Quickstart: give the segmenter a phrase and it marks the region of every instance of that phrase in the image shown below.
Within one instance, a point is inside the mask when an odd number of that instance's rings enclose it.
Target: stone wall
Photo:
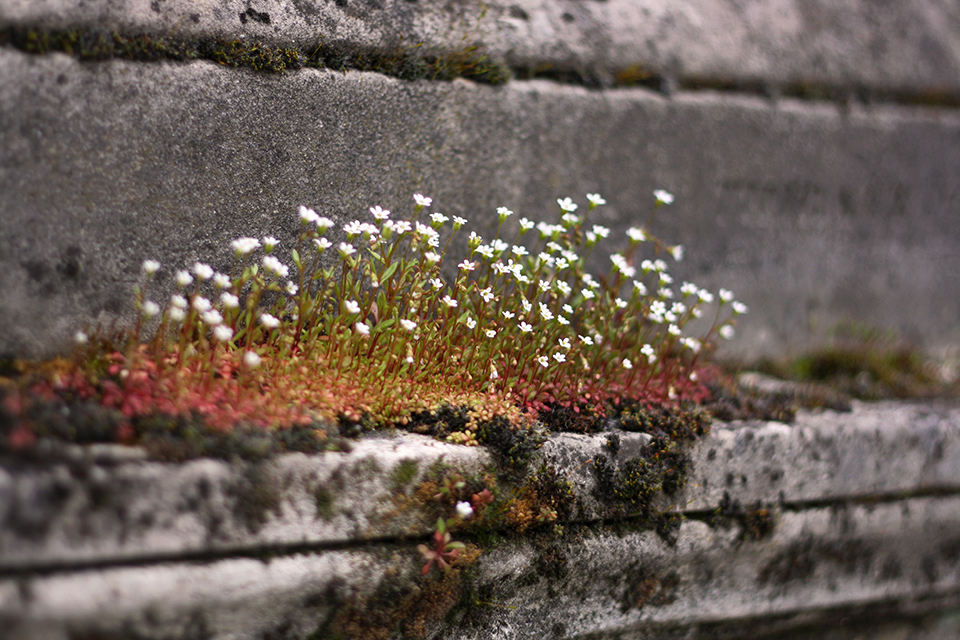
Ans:
[[[295,206],[306,203],[342,222],[360,215],[373,203],[401,211],[416,190],[433,196],[438,210],[467,217],[481,234],[494,224],[494,208],[502,204],[537,220],[556,216],[553,199],[599,191],[610,203],[600,215],[617,233],[647,216],[655,187],[669,189],[678,199],[656,222],[656,232],[687,247],[688,259],[674,271],[702,286],[732,288],[751,309],[726,354],[746,358],[815,346],[838,320],[848,318],[900,333],[928,352],[944,355],[960,343],[960,232],[953,222],[960,203],[960,73],[960,11],[948,2],[774,2],[747,5],[731,0],[477,3],[397,2],[258,2],[166,0],[86,3],[1,0],[0,5],[0,194],[0,352],[36,356],[63,351],[78,328],[130,318],[130,287],[143,258],[161,259],[164,278],[189,259],[226,260],[226,242],[239,235],[270,232],[282,239],[293,234]],[[98,33],[113,43],[113,32],[124,42],[188,42],[215,53],[254,45],[327,52],[330,67],[271,73],[195,59],[145,62],[126,44],[109,54],[90,44]],[[462,71],[465,62],[490,71],[474,80],[417,80],[417,64],[394,64],[424,56]],[[67,31],[78,37],[68,51],[37,53],[46,37]]]

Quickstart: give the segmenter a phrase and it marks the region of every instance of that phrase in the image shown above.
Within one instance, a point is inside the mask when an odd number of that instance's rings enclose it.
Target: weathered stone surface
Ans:
[[[299,2],[224,0],[200,3],[187,0],[112,2],[108,0],[80,3],[65,0],[4,0],[0,5],[0,28],[9,24],[59,29],[85,28],[97,31],[142,32],[198,38],[243,39],[292,44],[321,42],[341,44],[353,49],[390,51],[422,42],[425,51],[456,52],[477,44],[494,59],[529,69],[595,71],[611,80],[616,72],[633,66],[675,78],[772,86],[812,83],[855,91],[866,88],[923,93],[956,93],[960,87],[960,12],[954,4],[932,0],[890,3],[855,0],[839,3],[827,0],[783,1],[745,4],[728,0],[609,0],[602,2],[519,0],[515,2],[444,2],[393,0],[381,3],[309,0]]]
[[[851,107],[703,93],[665,97],[640,89],[595,92],[536,80],[492,88],[468,83],[407,83],[373,74],[306,70],[281,76],[265,76],[208,64],[81,63],[62,55],[34,56],[3,49],[0,64],[5,81],[0,84],[0,262],[0,351],[39,356],[65,349],[75,331],[88,323],[130,316],[132,286],[143,258],[156,258],[165,264],[159,280],[169,286],[173,270],[198,259],[229,266],[229,239],[271,233],[287,243],[296,229],[296,205],[309,204],[340,222],[365,215],[366,207],[377,203],[402,213],[414,190],[433,195],[437,210],[466,217],[481,234],[495,223],[494,209],[502,204],[534,219],[554,219],[554,198],[600,191],[611,204],[597,211],[596,221],[614,227],[614,235],[647,218],[653,188],[666,188],[677,194],[677,203],[662,211],[654,231],[687,247],[687,259],[672,270],[679,281],[690,278],[702,286],[732,288],[751,309],[729,354],[752,356],[814,345],[837,320],[847,317],[895,329],[931,352],[960,344],[960,310],[941,301],[959,298],[960,232],[952,220],[960,202],[954,176],[960,175],[960,119],[953,112],[889,107]],[[597,266],[608,268],[600,251]]]

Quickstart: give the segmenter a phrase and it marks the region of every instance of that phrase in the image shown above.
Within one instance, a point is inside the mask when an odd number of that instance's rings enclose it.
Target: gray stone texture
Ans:
[[[837,637],[953,639],[960,630],[960,538],[960,452],[957,448],[960,412],[956,407],[892,404],[855,406],[853,413],[802,413],[795,425],[767,423],[720,424],[690,449],[693,466],[686,488],[654,509],[684,516],[673,536],[660,536],[642,519],[606,519],[597,511],[588,460],[604,453],[606,436],[553,435],[532,467],[548,461],[573,483],[577,509],[558,537],[544,531],[487,542],[470,575],[472,606],[427,617],[429,637],[484,639],[558,638],[767,637],[813,638],[827,629]],[[359,442],[352,451],[309,456],[295,454],[256,464],[201,460],[181,465],[115,457],[103,447],[55,464],[7,464],[0,480],[0,638],[136,637],[185,638],[333,637],[347,612],[389,626],[392,615],[432,607],[438,595],[461,587],[418,575],[424,561],[415,547],[431,533],[440,501],[416,499],[418,485],[440,459],[447,469],[476,474],[491,462],[487,452],[405,434]],[[717,511],[729,499],[770,510],[773,527],[765,536]],[[650,436],[620,432],[623,442],[615,461],[622,466]],[[404,602],[416,603],[416,610],[393,609]],[[317,500],[318,488],[335,499]]]
[[[40,57],[3,49],[0,67],[7,81],[0,84],[0,261],[2,352],[41,356],[67,349],[73,332],[90,323],[130,317],[132,287],[143,258],[157,258],[166,266],[159,279],[169,287],[173,270],[198,259],[229,266],[228,241],[238,236],[271,233],[286,241],[293,237],[297,204],[308,204],[339,221],[361,217],[372,203],[400,212],[411,209],[415,190],[434,196],[437,210],[466,217],[482,234],[492,228],[495,206],[504,205],[535,219],[555,219],[557,197],[600,191],[610,203],[594,219],[613,227],[616,235],[647,217],[654,188],[671,189],[678,201],[660,214],[653,230],[666,239],[686,245],[688,258],[673,269],[676,276],[708,287],[729,287],[751,308],[727,354],[749,357],[811,346],[842,317],[896,329],[928,351],[946,351],[960,343],[960,253],[955,214],[960,204],[960,119],[953,111],[885,106],[850,106],[706,93],[681,93],[668,98],[639,88],[596,92],[544,81],[516,81],[500,88],[467,83],[405,82],[369,73],[306,70],[277,77],[224,68],[208,62],[148,64],[117,61],[84,64],[59,53]],[[608,240],[611,252],[623,246]]]

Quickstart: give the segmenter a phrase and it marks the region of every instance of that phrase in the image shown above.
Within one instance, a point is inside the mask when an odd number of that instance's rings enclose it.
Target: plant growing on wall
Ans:
[[[230,245],[235,258],[231,273],[219,273],[202,262],[175,273],[177,292],[161,304],[150,297],[161,264],[147,260],[134,295],[140,319],[121,349],[110,349],[106,341],[79,336],[86,350],[77,367],[66,367],[46,383],[49,394],[65,390],[120,410],[129,419],[150,414],[193,414],[221,430],[240,423],[279,427],[339,418],[373,425],[406,423],[413,414],[446,405],[468,407],[471,420],[479,423],[501,415],[517,424],[552,405],[602,411],[624,400],[664,405],[702,398],[701,358],[717,337],[731,337],[736,317],[747,309],[723,289],[716,296],[690,283],[674,283],[667,261],[682,259],[683,247],[667,245],[641,226],[628,229],[625,249],[609,255],[607,273],[591,274],[587,262],[611,231],[589,221],[589,213],[606,202],[598,194],[589,194],[584,209],[567,197],[557,202],[561,214],[555,223],[520,218],[515,225],[506,225],[513,212],[501,206],[493,238],[469,232],[466,255],[454,253],[450,240],[467,226],[467,220],[429,211],[433,201],[417,193],[411,215],[403,217],[375,205],[362,218],[343,225],[346,242],[328,239],[335,222],[304,206],[296,213],[300,231],[293,246],[284,247],[273,237],[235,239]],[[688,325],[716,301],[713,321],[701,336],[687,335]],[[654,210],[673,202],[670,193],[655,192]],[[148,341],[141,342],[145,326],[157,327]],[[518,230],[508,239],[503,229],[512,226]]]

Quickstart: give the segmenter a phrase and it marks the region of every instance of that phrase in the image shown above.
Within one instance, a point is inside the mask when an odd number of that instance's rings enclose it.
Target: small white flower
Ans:
[[[74,335],[74,342],[79,345],[83,345],[88,343],[89,339],[88,335],[82,331],[77,331]]]
[[[595,296],[594,292],[592,290],[584,288],[580,292],[583,297],[588,300],[594,298]]]
[[[210,326],[215,326],[220,325],[223,321],[223,316],[217,311],[212,309],[202,313],[201,318],[204,323]]]
[[[428,251],[423,254],[425,259],[428,263],[435,264],[441,260],[441,256],[434,252]]]
[[[329,229],[334,226],[334,221],[326,217],[318,217],[315,221],[316,229],[317,227],[318,232],[323,233]]]
[[[666,299],[673,299],[674,295],[672,290],[667,288],[659,288],[657,294],[659,298]]]
[[[594,344],[594,343],[593,339],[589,336],[578,335],[579,340],[583,343],[589,346]]]
[[[381,206],[377,205],[377,206],[372,207],[368,210],[374,218],[378,220],[385,220],[389,218],[390,214],[390,210],[384,210]]]
[[[653,348],[650,344],[644,344],[641,350],[642,354],[647,357],[649,363],[652,364],[656,361],[657,357]]]
[[[566,357],[564,353],[557,352],[553,354],[553,358],[559,363],[562,363],[566,361]]]
[[[535,223],[531,221],[524,217],[520,219],[519,223],[522,229],[525,231],[531,230],[535,227]]]
[[[263,325],[269,329],[274,329],[278,327],[281,321],[267,312],[262,312],[260,315],[260,321]]]
[[[568,350],[571,348],[571,344],[569,338],[561,338],[563,339],[558,339],[559,346],[564,349]]]
[[[468,519],[472,516],[474,512],[472,507],[470,503],[465,501],[461,501],[456,504],[456,509],[457,515],[463,519]]]
[[[572,289],[568,283],[561,280],[562,281],[557,281],[555,285],[559,292],[565,296],[569,296],[572,291]],[[568,310],[567,313],[573,313],[572,308],[569,312]]]
[[[431,206],[432,202],[432,198],[423,195],[418,193],[413,195],[413,197],[417,205],[421,207],[427,207]]]
[[[360,313],[360,306],[358,302],[352,300],[348,300],[344,302],[344,308],[348,314],[356,314]]]
[[[257,368],[261,363],[261,357],[256,353],[252,351],[246,351],[243,357],[243,361],[245,366],[251,369]]]
[[[580,219],[579,217],[570,213],[566,213],[562,216],[561,220],[568,225],[572,226],[578,223]]]
[[[723,339],[727,340],[731,340],[735,336],[735,332],[734,328],[730,325],[725,325],[719,329],[719,334]]]
[[[525,322],[521,321],[519,325],[519,328],[521,332],[527,333],[532,331],[532,325],[529,324]]]
[[[700,289],[697,293],[698,297],[702,302],[709,303],[713,302],[714,296],[708,291],[704,289]]]
[[[678,262],[682,261],[684,253],[684,247],[681,245],[677,245],[670,248],[670,252],[674,259]]]
[[[465,259],[461,263],[457,264],[460,269],[468,272],[472,271],[477,268],[477,263]]]
[[[718,296],[723,303],[730,303],[734,298],[734,294],[730,291],[726,289],[721,288],[718,292]]]
[[[502,312],[502,315],[507,319],[511,319],[515,317],[515,315],[513,312],[507,311],[506,310]]]
[[[442,298],[442,302],[449,308],[454,308],[458,306],[458,301],[452,298],[448,295],[446,295]]]
[[[171,298],[171,304],[174,308],[183,309],[188,309],[189,304],[186,298],[178,294],[174,294]]]
[[[703,310],[698,307],[694,307],[691,311],[693,317],[700,319],[703,315]]]
[[[548,366],[549,364],[549,358],[546,356],[541,356],[537,358],[537,362],[544,368]]]
[[[681,331],[679,327],[675,324],[670,324],[668,327],[668,332],[670,335],[677,336],[681,335]]]
[[[453,215],[453,220],[455,228],[458,229],[468,222],[467,221],[466,219],[455,215],[454,217]]]
[[[413,332],[416,328],[416,323],[408,319],[401,319],[399,322],[402,328],[409,332]]]
[[[485,335],[489,338],[494,338],[497,334],[496,330],[492,329],[489,329],[485,330]]]
[[[265,236],[262,240],[266,252],[268,253],[272,252],[275,247],[280,243],[275,237],[269,236]]]
[[[313,243],[317,251],[321,252],[332,246],[332,242],[330,242],[327,238],[323,237],[318,239],[313,239]]]
[[[225,309],[234,309],[239,307],[239,298],[235,295],[228,292],[222,292],[221,295],[221,302]]]
[[[564,304],[562,308],[562,309],[565,313],[573,315],[572,314],[574,313],[574,309],[568,304]]]
[[[686,338],[681,338],[679,342],[689,349],[695,353],[699,352],[702,346],[700,341],[694,338],[688,337],[684,337]]]
[[[687,297],[691,295],[696,295],[698,291],[698,288],[694,283],[685,282],[681,285],[680,290],[683,295],[683,297]]]
[[[230,286],[231,282],[230,278],[226,274],[220,273],[216,273],[213,278],[215,286],[219,289],[224,289]]]
[[[551,288],[551,284],[549,281],[539,280],[538,283],[538,287],[543,291],[549,291]]]
[[[192,301],[192,307],[199,313],[204,313],[212,308],[212,303],[208,299],[201,296],[195,296]]]
[[[338,251],[342,258],[346,258],[356,253],[356,249],[351,243],[342,242],[338,247]]]
[[[142,265],[142,270],[145,275],[149,276],[153,276],[160,269],[161,265],[158,261],[152,260],[145,260]]]
[[[408,356],[405,358],[405,362],[409,364],[413,364],[414,363],[414,359],[412,356]]]
[[[143,303],[142,312],[144,317],[149,319],[154,317],[160,313],[160,308],[158,304],[150,300],[148,300]]]
[[[295,296],[299,289],[298,285],[297,285],[291,281],[288,281],[285,290],[287,294],[291,296]]]
[[[358,221],[352,221],[343,226],[343,228],[345,233],[351,238],[358,235],[362,233],[364,228],[362,224]]]
[[[169,310],[168,315],[171,321],[176,322],[180,322],[184,320],[186,316],[186,311],[183,309],[174,307]]]
[[[587,193],[586,197],[589,203],[595,207],[606,204],[606,201],[599,194],[595,193]]]
[[[495,296],[492,291],[492,288],[488,287],[479,291],[479,294],[486,304],[494,300]]]
[[[507,217],[513,215],[513,211],[512,211],[505,207],[498,207],[497,210],[498,215],[501,219],[501,221]]]
[[[673,278],[669,274],[665,273],[661,273],[658,276],[661,284],[669,284],[673,283]]]
[[[496,369],[497,368],[492,368],[490,375],[490,380],[495,380],[499,378],[499,375]]]
[[[476,327],[477,323],[477,321],[473,318],[469,316],[465,319],[465,323],[468,328],[472,330]]]
[[[430,215],[431,220],[436,224],[440,225],[444,223],[450,219],[441,213],[437,212]]]
[[[594,234],[602,238],[607,238],[610,232],[609,228],[602,226],[598,225],[594,225],[592,230]]]
[[[176,280],[177,283],[181,288],[189,285],[193,282],[193,278],[190,273],[184,270],[177,271]]]
[[[646,286],[642,282],[634,280],[633,282],[634,288],[638,294],[642,296],[648,293]]]
[[[615,298],[615,303],[618,308],[626,308],[628,303],[622,299],[620,298]]]
[[[528,250],[524,247],[520,245],[516,245],[512,247],[511,252],[515,255],[519,257],[529,255]]]
[[[578,205],[574,203],[571,198],[567,197],[567,198],[557,200],[557,203],[564,212],[569,212],[571,213],[577,209]]]
[[[739,315],[746,314],[748,311],[748,307],[740,302],[736,301],[732,303],[731,307],[734,314]]]
[[[557,320],[561,325],[569,325],[570,323],[569,319],[568,319],[563,316],[559,316],[558,315]]]
[[[370,327],[366,324],[362,322],[357,322],[354,326],[355,330],[360,334],[366,336],[370,336]]]
[[[240,256],[246,255],[250,253],[260,246],[260,242],[258,239],[249,237],[242,237],[233,241],[231,245],[237,255]]]
[[[622,365],[625,369],[629,369],[628,370],[633,368],[633,366],[632,362],[628,359],[624,358],[622,361]]]
[[[271,255],[263,256],[262,264],[265,269],[278,277],[287,277],[289,273],[289,268],[278,260],[277,258]]]
[[[528,301],[524,298],[521,302],[525,312],[528,313],[532,310],[532,303]]]
[[[432,286],[435,290],[439,290],[443,288],[443,281],[439,278],[434,278],[429,281]]]
[[[544,320],[547,321],[554,319],[554,315],[543,302],[538,303],[540,313]]]
[[[653,262],[655,270],[659,272],[663,272],[667,270],[667,266],[666,262],[660,259],[658,259]]]
[[[319,217],[317,213],[313,209],[300,205],[298,211],[300,219],[302,224],[308,224],[312,222],[316,222]]]
[[[494,256],[494,252],[493,248],[488,245],[481,245],[476,248],[475,251],[485,258],[490,259]]]
[[[670,193],[661,189],[657,189],[653,193],[658,202],[668,205],[672,204],[674,200],[674,196]]]
[[[216,339],[221,342],[226,342],[230,340],[233,336],[233,330],[228,326],[220,324],[214,327],[213,334]]]

